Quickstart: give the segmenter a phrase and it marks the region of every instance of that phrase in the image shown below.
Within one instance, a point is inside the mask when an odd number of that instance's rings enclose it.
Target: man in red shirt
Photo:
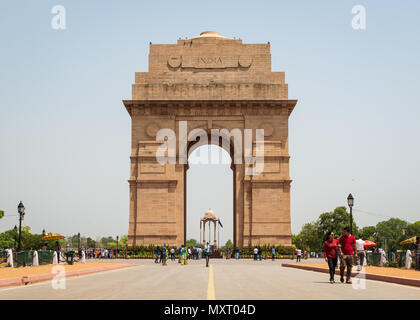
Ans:
[[[346,283],[351,283],[351,274],[353,263],[353,257],[357,257],[356,242],[355,237],[350,234],[350,230],[349,226],[344,228],[344,233],[338,240],[338,247],[341,255],[342,261],[340,265],[340,277],[341,275],[340,281],[344,283],[344,270],[347,266],[346,279]]]

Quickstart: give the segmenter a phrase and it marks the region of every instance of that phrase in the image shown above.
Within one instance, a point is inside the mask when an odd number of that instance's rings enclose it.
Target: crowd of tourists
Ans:
[[[208,266],[210,256],[212,249],[208,242],[204,247],[204,249],[199,246],[194,246],[188,247],[183,244],[178,248],[174,246],[170,247],[164,243],[162,247],[158,246],[154,249],[155,263],[160,264],[166,266],[169,259],[173,262],[177,261],[182,265],[187,265],[189,260],[199,260],[205,257],[206,261],[206,266]]]
[[[257,246],[253,248],[253,257],[254,261],[262,261],[262,248],[259,246]],[[234,258],[238,260],[241,259],[240,253],[240,249],[237,247],[235,247],[232,252],[232,258]],[[268,251],[270,251],[272,260],[273,260],[274,262],[276,250],[275,252],[275,247],[273,247]]]
[[[85,250],[87,258],[90,259],[111,259],[117,256],[117,250],[115,249],[104,249],[98,248],[100,249],[92,248],[88,248],[86,249],[82,249]]]

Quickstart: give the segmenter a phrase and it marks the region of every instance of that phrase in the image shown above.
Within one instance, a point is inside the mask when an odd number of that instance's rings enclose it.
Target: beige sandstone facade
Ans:
[[[254,129],[253,137],[255,141],[255,129],[264,129],[264,172],[258,175],[247,175],[245,169],[246,163],[236,164],[232,162],[234,193],[234,245],[240,247],[262,244],[291,245],[289,156],[288,149],[288,119],[298,100],[288,100],[288,90],[284,72],[271,72],[271,61],[270,44],[243,44],[241,40],[227,39],[214,32],[204,32],[198,37],[187,40],[180,40],[175,44],[150,44],[149,63],[149,72],[137,72],[132,87],[132,100],[123,100],[124,104],[132,120],[132,139],[130,187],[129,246],[168,243],[175,246],[186,242],[186,172],[189,166],[178,161],[182,156],[177,146],[177,163],[160,165],[156,159],[156,150],[165,141],[156,141],[156,133],[163,128],[171,129],[178,135],[180,121],[187,121],[187,132],[199,127],[210,133],[210,129]],[[188,155],[198,144],[193,141],[188,143]]]

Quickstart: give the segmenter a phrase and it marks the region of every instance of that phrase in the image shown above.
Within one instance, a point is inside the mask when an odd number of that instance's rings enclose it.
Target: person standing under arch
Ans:
[[[209,265],[209,261],[210,257],[211,248],[209,244],[209,243],[208,241],[204,249],[205,254],[206,258],[206,267],[210,266]]]

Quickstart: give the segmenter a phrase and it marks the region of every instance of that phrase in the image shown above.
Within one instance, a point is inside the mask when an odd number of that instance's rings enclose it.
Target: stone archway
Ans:
[[[227,129],[230,133],[234,128],[242,134],[242,143],[245,129],[251,129],[253,133],[252,152],[255,156],[256,145],[255,134],[256,129],[264,129],[264,171],[258,175],[248,175],[246,169],[251,166],[244,162],[234,165],[234,244],[240,248],[258,244],[291,245],[290,212],[290,187],[288,143],[288,119],[298,100],[288,100],[287,85],[284,80],[284,72],[271,72],[270,44],[242,44],[242,40],[227,39],[213,32],[207,32],[189,40],[178,40],[177,44],[159,45],[150,45],[149,72],[136,73],[135,82],[132,88],[132,100],[123,100],[124,104],[132,119],[132,139],[130,187],[129,246],[167,243],[177,246],[185,241],[186,233],[186,155],[178,139],[198,129],[208,132],[215,129]],[[161,165],[156,158],[156,152],[164,141],[156,141],[156,135],[160,129],[170,129],[176,134],[176,162]],[[192,143],[184,147],[189,151]]]
[[[236,193],[236,189],[238,184],[238,180],[236,174],[238,164],[234,164],[234,144],[222,136],[213,137],[210,130],[206,130],[207,137],[206,141],[200,143],[199,138],[195,141],[189,141],[187,148],[187,155],[188,159],[193,152],[200,146],[216,145],[225,150],[229,155],[231,159],[231,163],[230,168],[232,171],[232,176],[233,180],[232,182],[233,192],[232,196],[233,210],[233,240],[235,246],[236,242],[235,243],[237,229],[236,228],[236,203],[243,203],[243,193]],[[185,190],[184,194],[185,198],[184,215],[184,243],[186,242],[187,228],[186,230],[187,222],[187,179],[187,175],[189,168],[188,162],[185,166],[185,176],[184,180]]]

